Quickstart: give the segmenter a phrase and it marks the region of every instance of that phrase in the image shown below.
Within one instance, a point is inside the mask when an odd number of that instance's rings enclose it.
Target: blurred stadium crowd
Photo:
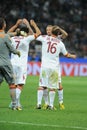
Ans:
[[[14,25],[17,19],[22,18],[27,18],[28,20],[33,19],[34,19],[40,28],[42,32],[42,34],[44,34],[46,33],[45,29],[48,24],[57,25],[64,29],[68,34],[68,38],[64,40],[64,42],[69,52],[74,53],[76,53],[78,57],[80,57],[87,58],[87,0],[13,0],[15,1],[10,0],[6,1],[4,0],[0,2],[0,16],[2,16],[6,19],[7,23],[7,29]],[[29,60],[33,60],[40,61],[41,55],[41,46],[40,42],[36,41],[32,41],[32,44],[30,44],[29,59]]]

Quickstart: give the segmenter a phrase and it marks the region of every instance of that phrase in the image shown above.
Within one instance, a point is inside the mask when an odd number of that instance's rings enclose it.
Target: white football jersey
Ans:
[[[19,65],[23,66],[27,66],[27,60],[28,56],[29,46],[30,42],[35,39],[34,35],[30,35],[27,37],[19,36],[15,36],[11,38],[14,49],[15,48],[20,51],[21,55],[19,58],[18,55],[14,55],[14,54],[11,55],[11,59],[12,65],[17,65],[21,66]]]
[[[68,54],[67,53],[67,51],[65,47],[65,46],[62,41],[57,38],[50,36],[46,35],[42,35],[40,36],[36,39],[42,42],[42,67],[55,68],[57,68],[59,65],[59,54],[62,53],[64,55]]]

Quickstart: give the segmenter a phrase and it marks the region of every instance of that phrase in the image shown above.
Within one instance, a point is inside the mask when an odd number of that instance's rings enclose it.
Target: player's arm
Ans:
[[[11,27],[8,31],[8,33],[14,32],[16,30],[20,23],[22,23],[22,19],[18,19],[15,25]]]
[[[58,26],[59,28],[60,33],[61,33],[60,37],[63,39],[65,39],[68,35],[68,33],[64,30]]]
[[[40,34],[41,36],[41,32],[39,28],[35,22],[34,20],[30,20],[31,27],[32,26],[33,26],[35,30],[35,38],[37,38]]]
[[[72,54],[68,52],[67,51],[63,42],[59,41],[61,42],[60,46],[61,44],[61,51],[64,56],[68,58],[71,58],[76,59],[77,56],[74,54]]]
[[[35,34],[34,33],[27,19],[24,18],[23,21],[23,23],[25,23],[29,29],[29,35]]]
[[[7,34],[11,37],[18,35],[17,34],[16,30],[15,32],[8,32]]]
[[[75,54],[67,53],[65,56],[65,57],[70,58],[76,59],[77,56]]]

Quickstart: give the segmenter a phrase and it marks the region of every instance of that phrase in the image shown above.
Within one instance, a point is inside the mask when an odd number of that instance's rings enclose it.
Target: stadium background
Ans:
[[[72,53],[77,53],[75,54],[79,57],[78,58],[75,62],[67,59],[60,59],[63,67],[62,74],[64,75],[87,76],[87,33],[87,1],[85,0],[55,0],[55,3],[54,0],[19,0],[11,1],[13,0],[6,1],[4,0],[0,2],[0,16],[2,16],[6,19],[7,23],[7,30],[13,25],[14,25],[18,18],[27,18],[28,20],[33,19],[34,19],[40,28],[42,32],[42,34],[46,34],[45,29],[48,24],[57,25],[66,30],[69,36],[68,37],[64,42],[68,51]],[[30,46],[28,61],[34,61],[36,62],[41,61],[41,43],[37,41],[32,41],[32,45],[31,43]],[[34,72],[33,71],[34,67],[32,66],[31,68],[32,72],[29,72],[29,74]],[[64,71],[64,67],[65,69],[66,67],[65,72]],[[80,73],[78,72],[83,71]],[[31,64],[33,63],[28,63]]]
[[[8,107],[8,106],[10,102],[9,89],[7,86],[6,82],[2,82],[4,83],[0,86],[0,130],[87,130],[87,77],[75,76],[63,76],[62,79],[62,83],[64,87],[64,98],[65,110],[60,112],[59,107],[58,100],[58,96],[56,93],[55,104],[54,102],[55,107],[59,110],[55,111],[50,111],[48,110],[46,111],[42,109],[40,111],[35,109],[36,104],[37,100],[37,90],[38,86],[39,76],[34,76],[36,72],[40,72],[39,71],[40,62],[33,62],[34,61],[38,61],[38,56],[40,56],[40,49],[41,47],[38,42],[36,46],[34,45],[35,41],[33,41],[33,43],[30,49],[29,55],[30,55],[29,59],[29,63],[28,68],[29,66],[30,70],[28,69],[29,74],[33,73],[33,75],[28,76],[27,79],[26,84],[23,90],[23,92],[21,96],[21,102],[23,106],[23,111],[11,111]],[[6,0],[8,1],[3,0],[1,1],[0,2],[0,16],[2,16],[6,18],[7,24],[7,30],[15,23],[18,18],[24,18],[22,17],[28,18],[29,21],[32,18],[37,22],[43,33],[44,35],[46,25],[51,24],[57,24],[68,32],[69,36],[64,42],[69,51],[77,54],[78,55],[78,59],[76,60],[66,59],[61,56],[61,60],[60,58],[61,63],[63,63],[65,71],[68,75],[72,73],[73,72],[80,75],[83,67],[83,71],[85,76],[87,75],[87,68],[86,70],[87,62],[87,36],[86,38],[87,32],[87,4],[86,0],[31,0]],[[35,52],[34,55],[32,55],[32,52]],[[33,58],[32,62],[31,62],[32,56]],[[37,59],[36,57],[37,54]],[[79,70],[80,67],[80,72]],[[75,71],[72,70],[74,69]]]

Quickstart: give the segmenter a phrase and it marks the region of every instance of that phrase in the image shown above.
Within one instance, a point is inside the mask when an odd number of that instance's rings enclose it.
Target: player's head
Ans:
[[[26,24],[22,23],[17,27],[20,29],[20,35],[24,36],[28,36],[27,35],[29,31],[29,29]]]
[[[48,36],[50,36],[52,31],[52,27],[54,27],[52,25],[48,25],[46,28],[46,32]]]
[[[60,35],[59,34],[59,27],[56,25],[52,27],[52,34],[56,36]]]
[[[3,29],[3,31],[6,27],[6,23],[4,19],[5,18],[0,17],[0,30]]]

